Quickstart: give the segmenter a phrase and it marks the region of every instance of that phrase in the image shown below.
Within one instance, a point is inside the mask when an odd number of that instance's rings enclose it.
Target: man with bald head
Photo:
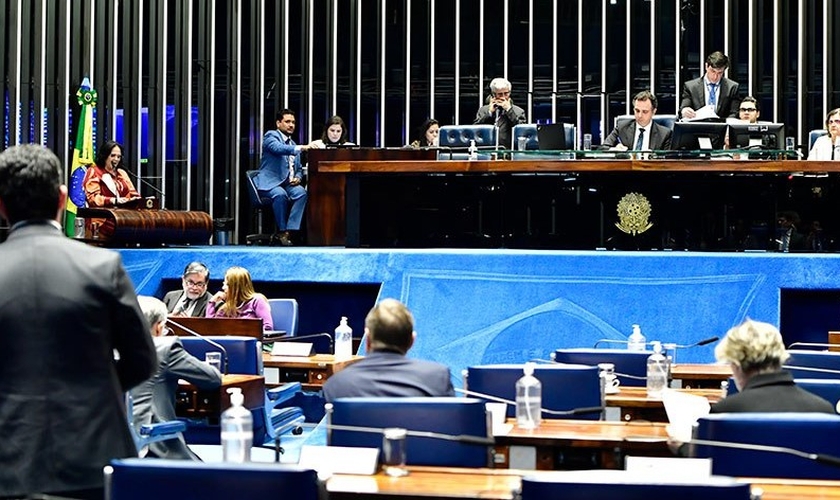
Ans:
[[[413,316],[404,304],[394,299],[385,299],[375,306],[368,314],[365,320],[365,342],[367,353],[365,358],[330,377],[323,386],[323,394],[327,403],[341,397],[394,397],[429,396],[455,396],[448,367],[438,363],[413,359],[406,356],[416,337]]]

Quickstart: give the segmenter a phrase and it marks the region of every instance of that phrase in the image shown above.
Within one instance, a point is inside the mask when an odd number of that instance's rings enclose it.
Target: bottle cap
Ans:
[[[528,376],[532,376],[535,368],[534,363],[530,363],[525,363],[523,370],[524,374]]]
[[[656,353],[661,353],[662,351],[662,346],[660,342],[661,341],[652,341],[651,344],[652,344],[653,352]]]
[[[242,393],[242,389],[238,387],[227,388],[227,391],[230,395],[231,406],[242,406],[244,403],[244,396]]]

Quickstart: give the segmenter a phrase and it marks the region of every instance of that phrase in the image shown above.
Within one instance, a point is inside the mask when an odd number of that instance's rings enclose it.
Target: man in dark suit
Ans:
[[[365,338],[367,354],[365,358],[330,377],[323,387],[324,399],[329,402],[341,397],[372,397],[455,396],[448,367],[437,363],[412,359],[406,356],[416,337],[413,317],[405,305],[394,299],[384,299],[370,311],[365,320]]]
[[[150,327],[150,333],[156,349],[158,362],[156,371],[152,377],[131,390],[133,402],[133,425],[138,431],[142,425],[176,420],[175,401],[179,378],[183,379],[201,389],[209,390],[219,388],[222,382],[221,373],[214,367],[188,353],[177,336],[167,336],[168,330],[166,326],[167,311],[166,306],[155,297],[139,296],[138,300]],[[182,438],[151,443],[148,450],[140,450],[140,455],[172,459],[198,459],[197,455],[191,452]]]
[[[705,63],[705,72],[704,76],[685,82],[683,87],[680,108],[680,116],[685,119],[692,119],[696,117],[697,110],[706,106],[712,106],[719,118],[737,117],[740,100],[738,83],[723,76],[729,65],[729,60],[727,56],[717,50],[708,56]]]
[[[58,158],[43,146],[31,144],[12,147],[0,153],[0,215],[12,225],[7,241],[0,246],[0,287],[4,292],[0,304],[0,343],[3,347],[3,361],[0,366],[0,433],[3,437],[0,454],[0,497],[15,497],[46,493],[69,498],[103,498],[103,467],[115,458],[137,456],[124,407],[124,393],[152,375],[156,360],[154,348],[132,284],[117,253],[65,238],[59,223],[67,198],[67,187],[61,183],[61,165]]]
[[[527,118],[524,109],[513,104],[510,96],[511,92],[511,84],[506,78],[494,78],[489,85],[491,94],[488,98],[488,104],[479,107],[473,125],[486,124],[497,126],[498,143],[501,147],[512,149],[512,130],[515,125],[525,123]]]
[[[192,262],[186,266],[182,278],[182,290],[171,291],[165,295],[163,300],[171,316],[182,317],[186,316],[199,317],[204,317],[207,303],[211,296],[207,289],[209,281],[209,269],[201,262]]]
[[[652,121],[657,109],[657,97],[649,91],[641,91],[634,96],[633,103],[635,120],[618,122],[613,130],[602,143],[602,147],[618,151],[632,150],[636,151],[655,150],[669,150],[671,145],[671,130]]]

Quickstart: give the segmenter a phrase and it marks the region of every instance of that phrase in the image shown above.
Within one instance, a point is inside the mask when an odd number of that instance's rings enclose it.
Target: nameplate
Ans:
[[[320,474],[345,474],[368,475],[376,474],[378,468],[379,448],[347,447],[325,446],[315,446],[305,445],[300,448],[299,465],[304,468],[314,469]]]
[[[635,477],[658,479],[665,477],[676,478],[687,481],[709,479],[712,474],[712,464],[710,458],[659,457],[626,456],[625,461],[625,470]]]
[[[274,342],[271,352],[271,355],[276,356],[302,357],[308,357],[314,355],[313,343],[299,342],[286,341],[284,342]]]

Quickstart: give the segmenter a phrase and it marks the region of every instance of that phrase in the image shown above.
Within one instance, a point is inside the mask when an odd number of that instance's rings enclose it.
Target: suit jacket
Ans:
[[[3,440],[0,451],[0,497],[103,487],[102,468],[114,458],[137,456],[124,407],[124,393],[153,374],[156,357],[146,321],[138,304],[133,286],[124,269],[119,254],[66,238],[58,225],[47,221],[33,221],[14,225],[6,242],[0,245],[0,289],[4,290],[0,303],[0,336],[3,348],[3,360],[0,366],[0,430]]]
[[[739,393],[729,396],[710,407],[712,413],[747,412],[803,412],[836,413],[833,405],[825,400],[796,386],[790,372],[783,371],[779,372],[755,375],[747,381],[746,385]]]
[[[720,118],[737,117],[741,99],[739,95],[739,83],[724,77],[723,76],[719,82],[720,86],[716,103],[716,113]],[[690,107],[696,110],[706,105],[706,100],[705,96],[706,86],[703,75],[701,77],[685,82],[683,87],[679,112],[686,107]]]
[[[278,186],[288,184],[289,180],[289,158],[294,157],[294,170],[296,178],[302,178],[302,168],[299,154],[296,150],[294,141],[290,139],[288,145],[279,130],[271,130],[264,135],[262,153],[258,175],[254,178],[258,189],[267,191]]]
[[[636,120],[626,120],[618,123],[618,124],[602,143],[602,147],[613,147],[617,145],[619,141],[625,146],[632,150],[635,146],[634,141],[637,125]],[[668,128],[651,121],[646,130],[649,134],[649,149],[654,150],[668,150],[671,146],[671,137],[672,131]]]
[[[365,358],[353,364],[330,377],[323,386],[323,394],[327,403],[341,397],[401,397],[424,396],[455,396],[451,380],[449,368],[438,363],[408,358],[400,353],[383,351],[375,351],[367,354]]]
[[[185,292],[182,290],[176,290],[167,293],[164,297],[163,301],[167,307],[168,312],[173,313],[176,306],[183,296]],[[193,317],[204,317],[205,315],[207,303],[211,296],[209,292],[206,291],[196,299],[196,304],[191,315]]]
[[[498,143],[506,148],[511,149],[512,145],[512,129],[515,125],[525,123],[526,119],[525,111],[521,108],[511,103],[511,108],[503,114],[499,122],[498,137]],[[483,124],[495,125],[496,121],[495,114],[491,114],[489,110],[490,105],[485,105],[480,107],[473,123],[474,125]]]
[[[188,353],[184,348],[179,338],[174,336],[153,338],[158,360],[157,369],[152,377],[130,391],[133,401],[133,426],[139,431],[141,425],[176,420],[175,401],[179,379],[184,379],[200,389],[216,389],[222,384],[222,377],[219,371]],[[149,449],[152,455],[160,458],[189,459],[197,457],[187,448],[184,439],[180,438],[150,444]]]

